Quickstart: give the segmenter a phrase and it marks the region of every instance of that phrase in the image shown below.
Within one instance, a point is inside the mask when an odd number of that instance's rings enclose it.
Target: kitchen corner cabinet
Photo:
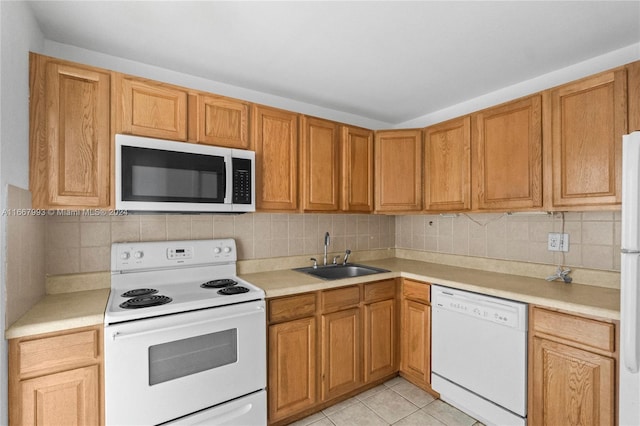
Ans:
[[[62,208],[106,208],[110,206],[111,153],[110,106],[111,74],[103,70],[59,60],[31,53],[30,58],[30,186],[33,208],[41,209]]]
[[[102,326],[96,326],[9,340],[9,422],[14,425],[39,425],[43,424],[62,425],[104,425],[103,405]]]
[[[186,89],[150,80],[117,74],[116,79],[116,95],[117,99],[116,112],[116,133],[122,133],[178,141],[187,141],[187,117],[188,93]]]
[[[422,131],[418,130],[400,130],[378,131],[375,134],[374,154],[375,158],[375,211],[384,213],[421,211],[422,204]]]
[[[197,143],[241,149],[250,149],[249,128],[249,114],[250,104],[236,99],[201,93],[193,93],[189,95],[188,111],[189,139],[197,141]]]
[[[401,342],[401,357],[400,372],[403,377],[424,389],[430,390],[431,377],[431,319],[430,284],[404,279],[402,283],[401,312],[401,327],[402,331]]]
[[[542,96],[536,95],[481,111],[472,115],[472,167],[475,179],[474,190],[474,210],[499,210],[504,211],[538,209],[542,207]]]
[[[552,198],[550,203],[553,210],[590,207],[594,209],[610,208],[621,205],[621,165],[622,135],[627,132],[627,71],[623,68],[597,75],[555,88],[548,93],[550,109],[547,113],[550,117],[550,126],[545,139],[551,142],[545,151],[551,154],[547,158],[551,178],[548,184]]]
[[[341,131],[342,159],[342,172],[341,176],[342,182],[341,210],[352,212],[372,212],[374,208],[373,199],[373,168],[374,162],[373,131],[350,126],[342,126]]]
[[[471,209],[471,120],[469,116],[431,126],[425,129],[424,190],[424,203],[426,211],[466,211]]]
[[[252,113],[252,146],[256,156],[256,207],[258,211],[298,211],[298,115],[291,112],[253,104]]]
[[[529,313],[529,397],[528,420],[530,425],[586,425],[603,426],[616,424],[616,370],[615,323],[531,306]]]
[[[300,182],[302,207],[303,211],[338,211],[339,207],[340,183],[340,145],[339,124],[330,121],[312,117],[305,116],[301,117],[301,146],[300,167],[301,177]]]

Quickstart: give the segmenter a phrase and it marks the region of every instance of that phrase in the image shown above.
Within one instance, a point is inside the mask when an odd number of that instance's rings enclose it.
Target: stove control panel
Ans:
[[[237,259],[236,245],[234,239],[217,239],[215,240],[202,240],[146,242],[116,243],[112,244],[111,268],[112,272],[119,271],[128,271],[161,268],[186,265],[233,264]]]
[[[193,256],[193,247],[172,247],[167,249],[167,259],[171,260],[180,259],[191,259]]]

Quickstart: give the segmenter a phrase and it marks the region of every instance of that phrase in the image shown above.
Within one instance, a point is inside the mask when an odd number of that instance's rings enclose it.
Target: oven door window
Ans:
[[[225,180],[226,174],[224,157],[127,146],[122,146],[122,201],[173,202],[212,203],[223,203],[225,194]]]
[[[237,348],[237,329],[230,329],[224,331],[173,341],[149,347],[149,386],[154,385],[237,362],[238,357]]]

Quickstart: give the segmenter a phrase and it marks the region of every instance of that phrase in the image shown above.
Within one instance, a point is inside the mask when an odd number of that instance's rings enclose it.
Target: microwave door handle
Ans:
[[[226,175],[225,180],[226,178],[225,185],[225,193],[224,204],[232,204],[233,180],[232,159],[230,155],[225,155],[224,160],[225,158],[225,169]]]

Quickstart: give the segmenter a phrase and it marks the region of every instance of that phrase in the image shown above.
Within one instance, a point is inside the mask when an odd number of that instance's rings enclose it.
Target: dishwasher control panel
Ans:
[[[438,308],[478,318],[479,319],[501,324],[509,327],[518,328],[526,327],[526,304],[522,303],[449,288],[437,286],[432,286],[432,304],[434,308]]]

